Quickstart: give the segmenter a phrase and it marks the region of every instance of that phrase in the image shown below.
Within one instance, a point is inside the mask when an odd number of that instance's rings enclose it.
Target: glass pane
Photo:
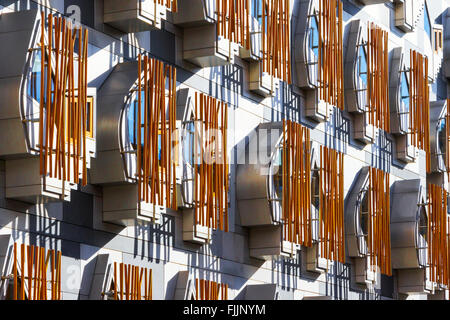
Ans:
[[[313,51],[317,58],[318,56],[319,39],[318,26],[317,19],[314,17],[312,17],[311,20],[311,27],[309,37],[309,45],[310,47]]]
[[[282,180],[282,150],[283,149],[279,148],[273,164],[274,172],[274,178],[273,176],[275,192],[277,199],[282,199],[282,187],[283,189]]]
[[[409,87],[407,79],[405,72],[403,72],[401,78],[401,83],[400,88],[401,86],[401,94],[402,110],[399,111],[404,112],[409,112]]]
[[[367,87],[367,60],[365,51],[363,46],[362,45],[359,49],[358,62],[358,66],[357,64],[358,70],[358,74],[361,80],[365,87]]]
[[[429,18],[429,13],[427,8],[425,4],[424,19],[424,29],[426,33],[427,33],[430,40],[431,40],[431,24]]]

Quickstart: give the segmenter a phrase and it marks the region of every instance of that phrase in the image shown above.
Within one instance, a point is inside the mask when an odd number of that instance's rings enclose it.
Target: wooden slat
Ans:
[[[28,291],[27,300],[47,300],[47,285],[50,281],[51,296],[51,300],[56,300],[60,299],[60,285],[57,284],[55,278],[55,269],[57,274],[57,279],[60,274],[60,266],[61,252],[58,250],[58,257],[59,261],[56,267],[54,262],[55,250],[46,250],[43,247],[27,246],[21,243],[20,256],[17,250],[17,243],[14,243],[13,256],[13,300],[25,300],[25,282],[27,282]],[[51,280],[47,281],[47,274],[49,263],[51,270]],[[20,270],[20,295],[18,295],[19,286],[18,282],[19,278],[19,268]]]
[[[428,232],[427,236],[428,242],[428,259],[430,271],[430,280],[435,283],[448,286],[450,285],[449,277],[450,273],[449,260],[449,250],[448,223],[449,223],[447,215],[448,205],[447,201],[448,197],[448,194],[444,188],[430,183],[428,186]]]
[[[42,32],[41,43],[41,81],[40,104],[39,137],[40,159],[40,173],[45,176],[55,177],[61,180],[64,194],[64,181],[79,183],[79,178],[81,174],[83,186],[87,183],[86,176],[86,131],[87,51],[88,31],[84,30],[84,36],[79,28],[78,74],[77,86],[75,86],[75,61],[74,52],[76,29],[72,29],[72,25],[64,19],[55,17],[52,14],[48,15],[48,23],[45,25],[45,15],[41,13],[41,28]],[[83,159],[83,169],[80,173],[79,164],[79,159]],[[45,46],[45,34],[49,43]],[[52,65],[52,58],[56,64],[53,69]]]
[[[281,202],[282,206],[283,240],[307,246],[312,246],[310,231],[311,229],[310,190],[310,179],[311,175],[310,170],[310,150],[309,129],[302,126],[289,120],[283,120],[283,126],[284,130],[282,144],[282,183],[283,189]]]
[[[430,136],[430,131],[429,124],[430,118],[429,111],[430,107],[428,77],[428,59],[419,53],[413,50],[410,50],[410,110],[409,114],[410,120],[410,132],[412,144],[416,147],[425,151],[426,153],[426,164],[427,172],[431,172]]]
[[[368,252],[370,260],[370,265],[374,268],[379,267],[381,273],[390,276],[392,275],[391,262],[390,237],[390,189],[389,174],[375,168],[369,168],[369,187],[368,191],[369,211],[368,244]]]
[[[343,5],[341,0],[319,0],[318,27],[319,34],[318,67],[319,99],[344,110],[343,63],[343,22],[342,11]]]
[[[195,95],[194,117],[195,129],[198,134],[200,150],[197,150],[197,143],[195,143],[194,158],[196,163],[194,173],[194,197],[195,223],[201,225],[214,229],[218,229],[228,231],[228,168],[227,145],[226,132],[227,134],[227,104],[201,93],[196,92]]]

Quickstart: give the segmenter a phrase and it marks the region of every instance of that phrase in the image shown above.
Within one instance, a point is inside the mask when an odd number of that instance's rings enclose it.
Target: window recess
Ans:
[[[229,173],[229,167],[227,149],[228,105],[222,101],[195,91],[192,122],[194,134],[192,143],[193,177],[192,181],[193,195],[191,208],[183,210],[183,240],[202,244],[210,240],[213,230],[222,230],[227,232],[229,227],[228,207]]]
[[[318,205],[318,238],[313,244],[311,248],[307,248],[307,270],[315,272],[323,272],[329,269],[333,261],[345,263],[345,243],[344,220],[344,192],[343,188],[344,162],[344,154],[324,146],[320,146],[320,165],[317,188],[318,192],[316,205],[312,204],[313,209]]]
[[[293,79],[297,86],[306,89],[306,115],[319,122],[326,121],[329,115],[329,108],[333,106],[340,109],[344,109],[344,71],[343,48],[343,5],[341,1],[309,0],[301,0],[298,9],[298,16],[295,23],[294,47],[295,51],[295,73]]]
[[[178,0],[129,0],[125,3],[120,0],[105,0],[104,2],[103,17],[104,23],[108,24],[113,27],[125,33],[132,33],[156,29],[161,29],[162,25],[162,20],[167,20],[167,12],[177,12],[178,8]]]
[[[390,202],[390,185],[389,174],[377,169],[369,167],[363,167],[360,172],[349,195],[349,203],[346,214],[346,236],[349,252],[349,256],[355,258],[355,270],[356,282],[363,284],[371,283],[375,283],[377,278],[378,273],[384,274],[389,276],[392,274],[391,269]]]

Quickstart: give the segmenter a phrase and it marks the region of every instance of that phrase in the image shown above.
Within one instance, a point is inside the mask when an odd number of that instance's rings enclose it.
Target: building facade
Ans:
[[[0,0],[0,183],[0,299],[126,300],[177,299],[296,299],[340,299],[363,300],[396,299],[449,300],[450,270],[450,218],[447,201],[450,166],[450,109],[450,0],[102,0]]]

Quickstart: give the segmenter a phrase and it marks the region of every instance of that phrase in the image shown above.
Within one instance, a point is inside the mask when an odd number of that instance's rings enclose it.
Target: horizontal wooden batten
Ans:
[[[318,17],[319,39],[319,55],[318,60],[319,72],[318,76],[319,88],[319,99],[337,107],[342,110],[344,109],[344,88],[343,55],[343,5],[341,0],[319,0],[319,13]]]
[[[430,269],[430,279],[432,282],[447,286],[450,286],[449,276],[450,278],[449,253],[449,233],[448,228],[450,221],[450,219],[447,214],[448,210],[448,194],[445,189],[437,185],[429,184],[428,187],[428,212],[429,212],[427,241],[428,243],[428,258]]]
[[[319,197],[320,201],[319,216],[319,236],[321,256],[329,260],[345,263],[345,243],[344,220],[344,154],[324,146],[321,146],[320,153],[320,172]]]
[[[114,300],[152,300],[152,269],[145,268],[128,264],[120,263],[118,266],[117,262],[114,262],[113,290],[112,291]]]
[[[379,267],[381,273],[390,276],[392,275],[391,260],[390,216],[390,189],[389,174],[375,168],[369,168],[369,207],[368,231],[367,242],[370,267]]]
[[[389,88],[389,75],[388,58],[389,54],[388,43],[388,33],[372,23],[368,27],[368,38],[367,49],[368,61],[367,65],[368,73],[368,86],[367,90],[368,112],[368,123],[375,127],[382,129],[389,133],[390,129]]]
[[[428,73],[428,58],[413,50],[410,50],[410,96],[409,123],[412,145],[426,152],[426,165],[427,173],[431,171],[430,137],[430,105],[429,96]]]
[[[311,206],[310,202],[311,196],[311,187],[310,138],[310,133],[309,129],[289,120],[283,120],[283,125],[284,131],[282,143],[282,210],[283,232],[283,240],[310,247],[312,244],[311,219]]]
[[[220,283],[214,281],[201,279],[195,279],[195,300],[228,300],[228,284]]]
[[[176,69],[155,59],[139,55],[138,60],[138,85],[137,128],[137,162],[138,200],[176,210],[176,168],[174,151],[177,144],[175,131],[176,127]],[[166,87],[168,87],[168,93],[166,96]]]
[[[29,245],[21,244],[19,254],[17,243],[14,243],[13,252],[13,300],[50,300],[61,300],[61,252],[53,250],[45,250],[45,248]],[[48,267],[50,266],[51,278],[47,279]],[[51,297],[48,296],[48,285],[50,282],[50,287]]]
[[[194,223],[205,227],[227,231],[229,222],[228,215],[228,193],[229,185],[228,176],[229,172],[227,150],[228,105],[225,103],[214,98],[201,93],[196,92],[194,106],[194,121],[196,128],[198,140],[194,145],[194,157],[195,161],[194,170]]]
[[[71,23],[61,18],[54,17],[49,13],[46,26],[44,13],[41,12],[41,36],[40,43],[41,65],[40,102],[39,135],[40,167],[40,175],[54,177],[63,181],[63,189],[65,180],[78,184],[81,171],[83,185],[87,184],[86,134],[87,112],[86,108],[87,98],[88,30],[73,28]],[[74,49],[78,40],[78,47],[77,58]],[[75,72],[78,71],[78,80],[76,84]],[[76,70],[75,60],[78,60],[78,70]],[[70,144],[68,135],[71,131]],[[80,160],[83,166],[80,170]]]

